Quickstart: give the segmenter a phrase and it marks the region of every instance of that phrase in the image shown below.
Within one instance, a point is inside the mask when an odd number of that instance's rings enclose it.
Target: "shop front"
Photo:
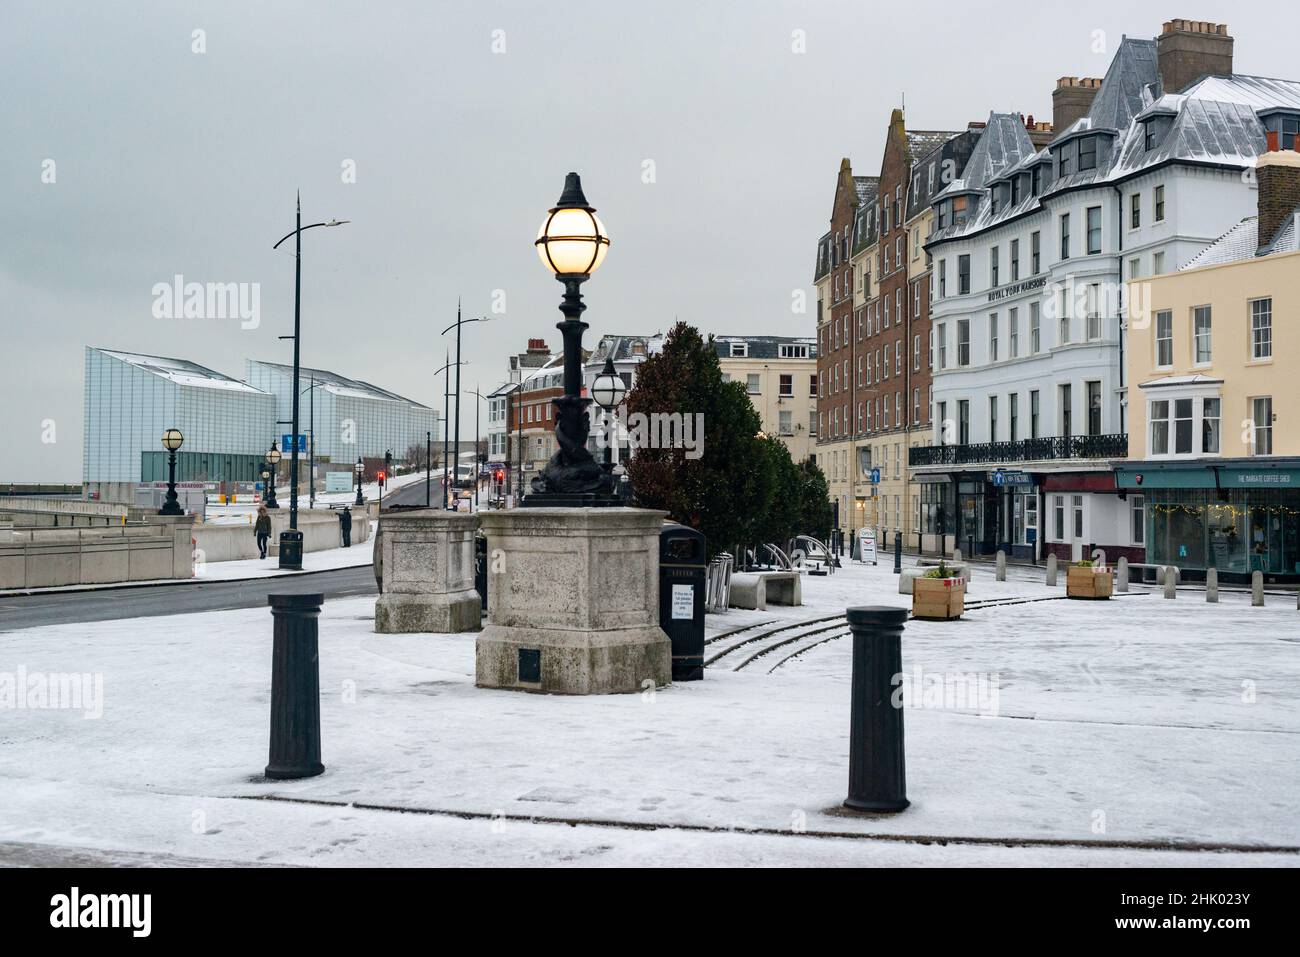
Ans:
[[[1130,463],[1115,467],[1119,488],[1141,493],[1145,501],[1147,562],[1177,565],[1189,579],[1203,579],[1206,568],[1217,567],[1221,581],[1246,582],[1254,571],[1261,571],[1267,583],[1294,583],[1300,580],[1300,458],[1254,459],[1250,458],[1169,462],[1149,461]]]
[[[1039,504],[1034,475],[1025,472],[999,469],[994,471],[976,471],[919,475],[923,549],[935,553],[942,545],[945,554],[951,554],[954,546],[969,556],[991,556],[1001,549],[1012,558],[1029,561],[1036,560]]]

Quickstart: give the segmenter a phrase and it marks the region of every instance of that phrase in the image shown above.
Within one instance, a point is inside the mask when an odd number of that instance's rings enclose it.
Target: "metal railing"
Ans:
[[[926,466],[1064,460],[1121,458],[1127,457],[1128,433],[1113,434],[1038,438],[1015,441],[917,447],[909,449],[909,465],[913,467]]]

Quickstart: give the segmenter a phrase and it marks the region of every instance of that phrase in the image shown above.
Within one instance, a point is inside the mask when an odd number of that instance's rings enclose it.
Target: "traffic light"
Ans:
[[[503,483],[505,479],[505,471],[499,468],[494,471],[494,477],[497,483]]]
[[[381,470],[377,474],[377,480],[380,485],[383,486],[385,481],[386,476],[386,472]]]

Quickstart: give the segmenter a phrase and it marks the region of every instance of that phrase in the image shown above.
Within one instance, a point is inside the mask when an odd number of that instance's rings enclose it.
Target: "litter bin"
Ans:
[[[706,575],[706,538],[701,532],[680,525],[665,525],[660,532],[659,576],[660,598],[660,626],[670,639],[672,648],[672,680],[677,681],[702,680],[704,669]]]

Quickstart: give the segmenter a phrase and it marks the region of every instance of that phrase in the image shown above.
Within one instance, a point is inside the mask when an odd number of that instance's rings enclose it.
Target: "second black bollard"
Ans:
[[[872,606],[847,609],[847,619],[853,635],[849,777],[849,793],[843,805],[854,810],[884,812],[901,811],[910,804],[906,796],[905,776],[903,704],[900,687],[897,707],[894,701],[895,677],[901,674],[901,636],[908,613],[905,608]]]
[[[902,560],[902,546],[901,533],[896,532],[894,539],[894,566],[893,573],[897,575],[901,574]]]
[[[324,769],[321,762],[319,665],[318,650],[318,616],[323,603],[324,594],[268,594],[274,622],[269,761],[264,774],[270,779],[292,779],[320,775]]]

